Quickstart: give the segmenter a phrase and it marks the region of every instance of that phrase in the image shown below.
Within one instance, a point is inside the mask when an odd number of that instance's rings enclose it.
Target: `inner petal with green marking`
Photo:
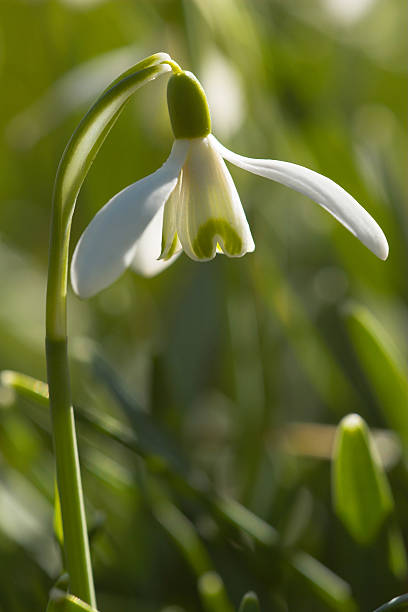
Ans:
[[[193,249],[197,257],[201,259],[208,259],[213,257],[218,242],[221,251],[225,254],[231,256],[239,256],[242,251],[242,240],[240,236],[236,231],[225,219],[219,218],[208,219],[208,221],[199,228],[197,235],[193,243]]]
[[[180,198],[182,170],[181,172],[175,188],[171,194],[164,207],[163,219],[162,236],[161,253],[158,259],[168,260],[176,253],[182,249],[181,245],[178,239],[176,223],[177,219],[177,210]]]
[[[172,210],[176,215],[176,233],[183,249],[190,258],[201,261],[211,260],[218,251],[232,257],[239,257],[254,249],[254,245],[248,224],[234,183],[221,157],[212,146],[208,138],[191,139],[189,151],[180,176],[177,204]],[[167,247],[170,251],[170,240],[167,239]],[[163,235],[166,229],[163,225]],[[171,211],[169,206],[169,219]]]

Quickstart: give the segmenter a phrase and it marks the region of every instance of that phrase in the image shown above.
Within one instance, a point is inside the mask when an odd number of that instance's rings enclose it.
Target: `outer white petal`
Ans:
[[[160,254],[161,248],[163,216],[164,207],[161,207],[147,227],[137,242],[132,253],[132,257],[131,268],[137,273],[147,277],[152,277],[160,273],[173,263],[181,253],[181,250],[176,254],[166,260],[158,260]]]
[[[273,180],[283,184],[309,197],[329,212],[379,258],[385,260],[388,255],[388,244],[384,234],[380,227],[367,211],[349,194],[340,186],[328,178],[311,170],[289,162],[249,158],[241,156],[227,149],[212,136],[210,136],[213,145],[225,159],[238,166],[253,173]]]
[[[169,157],[162,167],[152,174],[129,186],[117,194],[98,212],[82,235],[76,247],[71,264],[71,280],[74,291],[82,298],[91,297],[114,282],[131,263],[136,243],[157,212],[163,205],[174,188],[188,149],[188,142],[176,140]]]
[[[201,261],[211,259],[215,256],[218,244],[224,254],[233,257],[239,257],[248,252],[253,251],[255,247],[240,199],[231,176],[222,158],[212,145],[211,141],[208,137],[193,139],[181,174],[181,185],[177,213],[177,233],[183,249],[190,258]]]

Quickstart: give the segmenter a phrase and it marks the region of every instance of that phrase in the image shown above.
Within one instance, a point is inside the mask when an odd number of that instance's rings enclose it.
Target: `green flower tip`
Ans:
[[[198,259],[209,259],[213,257],[214,246],[214,237],[219,236],[222,240],[223,251],[232,257],[241,255],[243,243],[241,237],[227,221],[221,218],[209,218],[198,230],[197,235],[193,243],[193,250]]]
[[[356,413],[353,413],[346,416],[341,420],[340,425],[343,431],[347,431],[347,433],[356,433],[361,430],[366,430],[366,425],[362,418]]]
[[[173,131],[175,138],[180,139],[185,139],[202,138],[208,136],[211,131],[211,122],[208,104],[204,90],[196,77],[191,72],[180,71],[172,75],[168,83],[167,94],[167,99],[170,118]]]
[[[238,612],[260,612],[258,596],[257,598],[256,592],[250,591],[243,598]]]
[[[341,420],[336,437],[333,460],[333,498],[335,511],[355,540],[364,545],[371,543],[376,537],[385,519],[393,507],[393,499],[386,475],[373,439],[364,420],[358,414],[350,414]]]

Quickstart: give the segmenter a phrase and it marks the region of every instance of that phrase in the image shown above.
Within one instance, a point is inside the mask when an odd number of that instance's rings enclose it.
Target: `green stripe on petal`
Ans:
[[[165,261],[171,258],[176,252],[178,244],[178,239],[177,234],[175,234],[172,242],[170,247],[165,255],[161,254],[160,259],[164,259]]]
[[[241,256],[243,243],[241,238],[231,225],[226,220],[219,218],[209,219],[209,220],[199,228],[196,238],[193,243],[193,250],[197,257],[201,259],[208,259],[213,257],[217,242],[224,253],[230,256]]]
[[[182,169],[181,171],[176,186],[165,204],[164,209],[163,217],[162,234],[161,251],[159,259],[163,260],[167,260],[178,251],[182,249],[178,239],[176,229],[176,222],[177,210],[180,197],[181,183]]]

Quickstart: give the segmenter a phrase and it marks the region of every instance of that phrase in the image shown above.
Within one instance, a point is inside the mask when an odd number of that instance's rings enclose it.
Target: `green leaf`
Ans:
[[[196,531],[195,527],[177,507],[157,492],[161,499],[153,504],[153,512],[157,520],[172,538],[197,576],[198,580],[198,588],[203,605],[207,612],[233,612],[228,599],[224,585],[218,574],[212,571],[210,558]]]
[[[277,547],[279,539],[278,533],[275,528],[235,500],[227,497],[220,497],[216,502],[216,508],[228,522],[242,530],[252,537],[258,542],[267,547]]]
[[[48,385],[44,382],[18,372],[10,370],[4,370],[0,372],[0,382],[3,386],[14,389],[19,395],[44,406],[48,408],[49,406],[49,402]]]
[[[381,464],[378,453],[364,420],[358,414],[350,414],[340,422],[336,436],[333,460],[333,498],[335,510],[352,536],[361,544],[367,544],[373,541],[385,518],[393,508],[393,500],[386,476]]]
[[[248,592],[243,598],[239,608],[239,612],[260,612],[259,601],[256,593],[252,592]]]
[[[293,557],[292,562],[292,566],[300,577],[328,607],[329,610],[334,610],[344,612],[357,612],[357,608],[351,594],[351,589],[348,583],[338,576],[328,568],[306,553],[298,552]]]
[[[399,612],[408,611],[408,594],[407,594],[394,598],[385,604],[376,609],[374,612]]]
[[[222,580],[217,573],[211,571],[202,575],[198,583],[199,592],[206,612],[233,612],[230,604],[227,598]]]
[[[188,519],[174,504],[162,497],[159,502],[154,502],[153,507],[153,513],[157,520],[172,538],[195,573],[199,577],[207,573],[211,568],[211,563],[208,554],[199,537],[194,526]]]
[[[384,418],[389,426],[399,435],[408,457],[408,371],[403,359],[393,341],[372,314],[365,308],[358,306],[350,306],[347,311],[347,320],[351,336],[362,366],[378,399]]]

